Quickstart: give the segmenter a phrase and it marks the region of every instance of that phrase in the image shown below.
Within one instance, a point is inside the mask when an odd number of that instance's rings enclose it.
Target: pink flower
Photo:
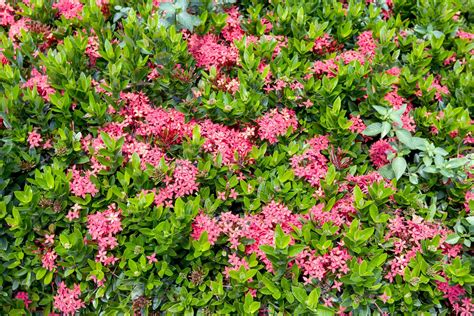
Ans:
[[[76,166],[74,165],[70,172],[72,172],[72,179],[69,184],[70,186],[70,190],[75,196],[79,196],[85,198],[87,194],[94,196],[99,192],[94,183],[92,183],[90,179],[91,175],[92,175],[90,171],[83,172],[76,170]]]
[[[372,144],[372,145],[369,151],[369,155],[372,162],[376,168],[379,168],[385,165],[389,162],[387,158],[387,156],[390,152],[395,153],[397,152],[393,149],[393,148],[389,143],[389,142],[383,139],[382,139]]]
[[[268,112],[263,116],[256,120],[258,127],[258,135],[262,140],[266,139],[272,144],[278,142],[278,136],[282,136],[286,134],[289,128],[291,127],[293,131],[297,129],[298,125],[298,122],[294,111],[285,108],[280,111],[278,109],[274,109]]]
[[[320,78],[324,75],[325,75],[329,78],[336,77],[339,69],[338,64],[335,63],[334,59],[327,59],[329,60],[319,61],[315,61],[312,67],[310,70],[312,74],[308,74],[310,75],[304,78],[307,79],[311,78],[313,74],[317,77],[315,78]]]
[[[73,221],[72,220],[80,218],[80,214],[79,211],[74,210],[70,210],[66,216],[66,217],[69,221]]]
[[[150,264],[150,265],[159,261],[156,258],[156,253],[152,253],[151,255],[145,257],[148,259],[148,264]]]
[[[80,285],[76,284],[74,285],[73,289],[69,289],[63,281],[59,285],[56,295],[54,297],[54,307],[67,316],[70,315],[74,315],[77,311],[85,306],[84,302],[78,297],[81,295]]]
[[[330,288],[335,289],[339,292],[341,289],[341,285],[342,287],[343,283],[336,280],[335,279],[333,286]]]
[[[230,271],[237,271],[242,267],[244,267],[245,271],[249,269],[249,265],[245,258],[240,258],[234,253],[230,255],[229,256],[229,264],[231,264],[231,267],[225,267],[223,275],[224,274],[228,279],[230,276]]]
[[[365,31],[359,35],[357,41],[357,45],[359,46],[358,51],[365,55],[370,59],[374,57],[375,55],[375,51],[377,47],[376,43],[374,39],[371,31]]]
[[[328,298],[323,298],[324,303],[323,304],[328,307],[333,307],[332,301],[333,303],[333,298],[331,297],[326,297]]]
[[[380,301],[381,300],[385,303],[392,297],[388,296],[385,292],[383,294],[379,296]]]
[[[192,34],[188,40],[188,49],[189,51],[196,61],[197,66],[209,69],[213,66],[219,69],[223,67],[236,65],[239,55],[238,49],[233,44],[229,45],[225,43],[220,43],[219,39],[215,35],[211,34],[202,35]],[[234,34],[229,34],[229,36],[234,36]]]
[[[235,189],[231,189],[229,195],[230,198],[235,199],[238,197],[238,192],[235,191]]]
[[[29,80],[22,85],[23,88],[35,89],[35,86],[38,93],[45,101],[49,101],[50,95],[55,93],[55,89],[51,88],[48,82],[48,76],[46,75],[41,74],[36,68],[33,68],[31,72],[31,76]]]
[[[315,39],[313,49],[314,54],[323,55],[334,52],[338,49],[338,44],[336,40],[334,40],[332,36],[326,33],[322,36]]]
[[[45,237],[45,243],[48,244],[52,244],[50,245],[54,244],[54,239],[55,235],[54,234],[48,235],[50,234],[46,234]]]
[[[57,257],[55,250],[47,250],[47,251],[42,257],[42,266],[48,270],[51,271],[53,271],[55,267],[56,269],[56,265],[55,261]]]
[[[307,99],[307,100],[301,103],[301,105],[302,105],[306,108],[311,108],[309,107],[313,106],[313,102],[311,100]]]
[[[313,187],[319,187],[319,180],[325,177],[328,168],[327,164],[329,160],[320,152],[328,148],[329,141],[326,136],[317,136],[306,142],[311,147],[302,154],[294,156],[290,158],[291,166],[296,176],[301,177],[308,181]]]
[[[82,14],[83,7],[82,3],[78,0],[59,0],[59,2],[53,4],[51,8],[56,9],[59,11],[60,15],[67,19],[72,19],[76,18],[80,20],[82,19],[81,13]]]
[[[41,135],[34,130],[28,134],[28,142],[30,146],[30,148],[39,147],[40,147],[41,142],[43,141]]]
[[[366,125],[365,124],[360,117],[360,115],[355,116],[351,115],[350,116],[350,120],[352,123],[352,124],[349,128],[350,131],[354,133],[360,134],[366,129]]]
[[[456,62],[456,55],[454,52],[454,54],[444,60],[443,65],[447,66],[455,62]]]
[[[400,75],[401,71],[398,67],[393,67],[389,69],[385,72],[388,74],[393,75],[391,76],[396,76],[398,77]]]
[[[459,38],[464,39],[466,39],[470,41],[470,40],[474,39],[474,34],[472,33],[465,32],[460,30],[458,30],[456,34]]]
[[[449,136],[452,138],[454,138],[458,136],[459,134],[458,130],[454,130],[450,132],[449,131]]]
[[[88,215],[87,224],[88,231],[92,240],[97,242],[99,250],[99,253],[96,260],[107,265],[115,262],[117,260],[114,256],[108,257],[106,254],[107,249],[114,249],[118,244],[115,235],[122,230],[121,221],[121,210],[116,208],[115,204],[111,204],[105,211]]]
[[[29,298],[29,296],[27,292],[19,292],[15,295],[15,299],[18,299],[23,301],[26,309],[30,308],[29,307],[29,303],[30,305],[32,302]]]
[[[217,220],[206,215],[202,213],[196,216],[192,224],[192,230],[191,237],[196,240],[199,240],[203,232],[206,231],[208,234],[208,240],[211,245],[215,244],[221,232],[221,230],[218,226]]]
[[[473,201],[474,199],[474,191],[467,191],[465,195],[465,201],[464,205],[466,212],[466,213],[470,213],[471,209],[470,208],[470,201]]]
[[[245,34],[240,25],[241,16],[238,10],[238,7],[234,6],[225,12],[227,13],[226,26],[222,29],[221,34],[228,42],[232,43],[236,40],[240,40]]]
[[[86,48],[85,53],[89,58],[89,62],[91,66],[95,66],[96,64],[97,59],[101,57],[98,51],[99,51],[99,41],[97,36],[93,30],[90,31],[95,35],[88,37],[88,42]]]
[[[225,201],[226,197],[226,193],[224,192],[217,192],[217,198],[221,200]]]
[[[14,9],[9,5],[11,4],[6,3],[5,0],[0,0],[0,25],[3,26],[7,26],[12,25],[15,21],[15,13]]]

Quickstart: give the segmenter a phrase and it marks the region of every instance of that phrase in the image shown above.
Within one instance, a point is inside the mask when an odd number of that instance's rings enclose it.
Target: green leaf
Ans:
[[[380,123],[372,123],[374,124],[370,124],[362,133],[363,135],[368,136],[374,136],[380,134],[382,130],[382,124]]]
[[[277,248],[281,249],[285,249],[289,244],[291,240],[291,237],[285,234],[282,229],[280,225],[277,225],[276,229],[275,230],[275,244]]]
[[[306,303],[306,301],[308,297],[307,293],[305,289],[300,287],[292,286],[292,293],[295,297],[300,303]]]
[[[396,157],[392,162],[392,168],[395,174],[395,176],[397,180],[401,178],[405,171],[407,167],[407,165],[406,160],[402,157]]]
[[[381,138],[383,138],[390,132],[391,128],[391,124],[387,122],[383,122],[382,124],[381,131]]]
[[[313,310],[317,308],[319,301],[320,294],[321,292],[320,288],[314,288],[310,293],[307,300],[307,304],[309,308]]]
[[[460,238],[461,237],[456,234],[452,234],[448,235],[445,242],[449,244],[456,244],[459,240]]]

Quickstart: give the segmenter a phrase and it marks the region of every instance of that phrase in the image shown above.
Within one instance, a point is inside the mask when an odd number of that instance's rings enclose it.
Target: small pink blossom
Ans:
[[[275,109],[268,112],[263,116],[257,119],[258,129],[258,133],[259,137],[263,140],[268,140],[272,144],[278,142],[278,136],[285,135],[290,127],[294,130],[296,130],[298,126],[298,122],[294,111],[285,108],[281,110]]]
[[[379,296],[380,301],[381,300],[385,303],[392,297],[388,296],[385,292],[383,294]]]
[[[30,148],[39,147],[40,147],[40,145],[43,140],[40,134],[33,130],[28,135],[28,142],[30,146]]]
[[[52,8],[58,10],[60,15],[67,19],[72,19],[76,18],[80,20],[82,19],[82,15],[83,5],[79,0],[59,0],[58,2],[53,4]]]
[[[82,172],[76,169],[76,166],[74,165],[70,172],[72,172],[72,178],[69,184],[71,192],[76,196],[80,197],[85,198],[87,194],[94,196],[99,192],[97,188],[94,183],[90,180],[92,173],[89,171]]]
[[[400,75],[401,71],[398,67],[393,67],[389,69],[385,72],[390,75],[398,77]]]
[[[56,264],[55,261],[57,257],[55,250],[47,250],[47,251],[42,257],[42,266],[47,269],[47,270],[52,271],[56,268]]]
[[[45,101],[49,101],[51,95],[55,93],[55,90],[49,85],[48,80],[48,76],[46,75],[41,74],[36,68],[32,68],[30,79],[23,84],[22,87],[32,89],[36,88],[36,89],[38,93]]]
[[[55,235],[54,234],[48,235],[50,234],[46,234],[45,237],[45,242],[46,244],[50,244],[50,245],[54,244],[54,239]]]
[[[229,195],[230,198],[235,199],[238,197],[238,191],[237,193],[235,189],[231,189]]]
[[[156,253],[152,253],[151,255],[145,257],[148,259],[148,264],[150,264],[150,265],[159,261],[156,258]]]
[[[18,299],[23,301],[26,309],[28,309],[30,304],[33,302],[29,299],[29,296],[27,292],[23,292],[19,291],[15,296],[15,299]]]
[[[369,155],[371,160],[375,167],[379,168],[387,164],[389,161],[386,156],[390,153],[394,153],[396,152],[386,139],[385,140],[381,139],[374,143],[371,147],[369,151]]]
[[[365,124],[360,117],[360,115],[355,116],[351,115],[350,116],[350,120],[352,123],[352,124],[349,128],[350,131],[354,133],[361,134],[366,129],[366,125]]]
[[[56,295],[54,297],[54,307],[67,316],[73,316],[77,311],[85,306],[84,302],[80,298],[81,292],[79,284],[74,285],[73,289],[69,289],[63,281],[59,285]]]

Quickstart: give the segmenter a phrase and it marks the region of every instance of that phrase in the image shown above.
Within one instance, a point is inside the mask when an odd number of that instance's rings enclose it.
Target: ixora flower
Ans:
[[[58,310],[65,315],[73,315],[79,310],[84,307],[85,307],[85,303],[79,298],[81,294],[81,290],[79,284],[75,284],[72,289],[68,288],[64,282],[60,282],[56,295],[54,297],[54,307]]]
[[[52,5],[53,9],[57,9],[60,15],[67,19],[82,19],[82,15],[83,5],[79,0],[60,0]]]
[[[290,127],[294,130],[296,130],[298,126],[298,122],[294,111],[287,109],[283,109],[279,111],[277,109],[273,109],[262,117],[257,119],[258,129],[258,134],[261,139],[268,140],[272,145],[278,141],[277,137],[280,136],[285,135]]]
[[[470,229],[474,205],[474,141],[472,95],[473,30],[466,0],[404,2],[388,0],[344,1],[284,1],[284,5],[241,0],[237,6],[224,1],[211,1],[203,6],[194,1],[162,0],[136,1],[87,0],[0,0],[0,221],[1,277],[0,314],[90,315],[141,314],[355,315],[361,312],[386,316],[396,313],[466,316],[474,315]]]
[[[23,301],[26,309],[28,309],[30,304],[33,302],[29,299],[29,296],[27,292],[23,292],[19,291],[15,296],[15,298]]]

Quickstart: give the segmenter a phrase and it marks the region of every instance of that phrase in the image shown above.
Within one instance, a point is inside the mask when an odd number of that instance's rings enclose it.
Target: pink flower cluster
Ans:
[[[401,108],[403,104],[407,104],[405,111],[402,113],[401,120],[403,125],[402,127],[407,130],[413,132],[415,131],[416,127],[415,121],[410,115],[412,109],[412,105],[404,98],[398,94],[398,86],[393,86],[391,92],[387,93],[384,99],[397,110]]]
[[[18,299],[23,301],[26,309],[30,308],[29,307],[29,303],[30,305],[32,302],[29,298],[29,296],[27,292],[22,292],[20,291],[15,295],[15,299]]]
[[[38,147],[41,145],[42,139],[41,135],[34,130],[28,134],[28,139],[27,139],[30,146],[30,148]]]
[[[302,154],[291,157],[291,166],[296,176],[302,177],[314,187],[319,187],[319,180],[325,177],[328,167],[327,168],[328,159],[320,152],[328,148],[329,142],[327,136],[317,136],[306,142],[311,147]]]
[[[465,195],[465,201],[464,205],[466,212],[466,213],[470,213],[471,210],[469,205],[471,200],[472,202],[474,199],[474,191],[468,190]]]
[[[377,46],[376,42],[373,37],[372,31],[365,31],[359,35],[357,39],[358,51],[364,55],[370,60],[375,56]]]
[[[85,306],[84,302],[80,298],[81,292],[79,284],[74,285],[73,289],[69,289],[64,282],[60,282],[57,293],[54,297],[54,307],[66,316],[70,315],[74,315],[77,311]]]
[[[88,37],[88,40],[86,48],[85,53],[88,56],[90,64],[93,68],[96,64],[97,59],[101,57],[99,53],[99,41],[97,36],[93,30],[90,31],[94,34],[93,35]]]
[[[350,116],[350,120],[352,123],[352,124],[349,128],[350,131],[354,133],[360,134],[366,129],[366,125],[365,124],[360,117],[360,115],[355,116],[351,115]]]
[[[87,222],[87,227],[92,240],[97,242],[98,246],[98,254],[95,260],[106,265],[115,263],[118,259],[113,256],[107,256],[107,250],[110,250],[114,248],[118,245],[115,235],[122,230],[121,221],[121,210],[116,208],[115,204],[111,204],[105,211],[88,215]]]
[[[42,266],[47,269],[47,270],[52,271],[56,268],[56,264],[55,260],[57,259],[57,255],[54,249],[48,249],[43,255],[41,261],[42,259]]]
[[[223,43],[216,35],[210,34],[202,35],[192,34],[188,40],[188,49],[189,51],[196,61],[198,67],[209,69],[214,66],[217,69],[235,65],[239,56],[238,49],[232,44]],[[236,34],[229,34],[229,36],[233,36]]]
[[[474,33],[471,33],[460,30],[458,30],[456,34],[460,39],[464,39],[469,40],[469,41],[474,39]]]
[[[175,160],[175,166],[172,177],[165,177],[165,181],[166,186],[160,190],[155,195],[155,203],[158,205],[164,205],[171,207],[172,200],[176,198],[191,194],[198,190],[197,178],[199,171],[190,161],[182,159],[182,160]]]
[[[59,0],[58,2],[53,4],[52,8],[58,10],[60,15],[67,19],[71,19],[78,18],[79,20],[83,18],[81,16],[83,8],[83,4],[78,0]]]
[[[298,121],[296,115],[294,111],[286,108],[284,108],[279,111],[276,108],[271,110],[261,117],[256,120],[258,127],[258,134],[261,140],[268,140],[272,144],[278,142],[278,136],[282,136],[286,134],[290,126],[294,132],[298,126]]]
[[[13,8],[4,0],[0,0],[0,25],[3,26],[7,26],[12,25],[15,21],[15,12]]]
[[[191,237],[198,240],[203,232],[207,230],[209,243],[214,244],[222,234],[227,237],[232,249],[237,249],[243,239],[249,239],[254,240],[252,244],[245,245],[245,254],[251,254],[255,253],[260,260],[265,264],[268,271],[273,271],[272,265],[264,253],[260,248],[261,245],[274,245],[274,231],[276,226],[280,225],[284,233],[288,234],[292,232],[294,227],[301,228],[302,226],[301,222],[302,216],[297,214],[293,214],[285,205],[272,201],[268,205],[264,206],[261,213],[253,215],[246,215],[243,217],[228,212],[222,213],[218,219],[201,214],[196,217],[192,225],[192,232]]]
[[[371,31],[362,32],[358,37],[357,42],[358,50],[347,50],[333,58],[321,61],[316,61],[310,69],[310,73],[305,76],[304,79],[309,80],[314,74],[318,79],[325,74],[328,77],[336,77],[339,67],[338,63],[342,61],[346,65],[353,61],[359,61],[359,63],[363,65],[367,61],[371,61],[376,53],[377,44],[374,39]],[[321,40],[325,46],[329,38],[324,39],[324,36]],[[315,47],[319,47],[321,45],[315,45]]]
[[[369,173],[365,175],[353,176],[349,174],[346,176],[346,180],[350,183],[343,183],[340,187],[339,191],[348,190],[352,192],[353,188],[357,185],[365,195],[368,193],[368,188],[375,183],[382,182],[384,183],[384,187],[392,187],[388,179],[383,178],[379,173],[374,171]]]
[[[221,153],[223,165],[229,165],[238,163],[235,158],[235,153],[239,155],[239,160],[245,159],[252,148],[252,143],[250,142],[248,133],[231,128],[224,125],[214,123],[208,119],[199,124],[201,129],[201,136],[206,139],[202,149],[205,151],[211,153],[216,157],[216,156]]]
[[[303,272],[305,283],[311,283],[315,279],[321,281],[326,277],[328,273],[334,273],[338,279],[350,271],[349,270],[347,263],[352,258],[346,249],[340,246],[337,246],[329,251],[328,253],[318,256],[315,250],[309,249],[304,250],[295,257],[295,263]]]
[[[313,49],[312,49],[315,54],[322,55],[328,54],[334,52],[338,49],[339,49],[341,45],[338,45],[337,41],[329,34],[325,33],[324,35],[315,39]]]
[[[226,25],[221,32],[222,35],[228,42],[233,43],[234,40],[240,40],[245,34],[240,25],[241,16],[236,6],[235,6],[225,11],[227,14]]]
[[[437,289],[443,293],[443,297],[447,299],[451,304],[456,315],[463,316],[470,316],[474,314],[474,305],[471,298],[469,296],[465,297],[466,292],[464,288],[458,284],[452,285],[449,284],[449,281],[446,282],[436,281]]]
[[[87,194],[91,194],[91,196],[95,196],[99,192],[95,184],[91,182],[90,178],[92,174],[90,170],[83,172],[76,169],[76,164],[69,170],[72,174],[72,178],[69,184],[71,193],[72,193],[76,196],[81,196],[79,197],[85,198]]]
[[[310,70],[310,73],[303,78],[307,80],[310,79],[314,74],[318,79],[320,78],[324,75],[328,77],[329,78],[336,77],[338,72],[339,68],[338,64],[333,60],[335,59],[327,59],[329,60],[319,61],[315,61],[313,65]]]
[[[234,253],[230,255],[229,254],[229,258],[228,263],[232,266],[226,266],[224,269],[224,273],[223,273],[228,279],[230,276],[230,271],[237,271],[242,267],[244,267],[245,271],[249,269],[249,265],[245,258],[240,258]]]
[[[338,200],[330,210],[324,212],[324,205],[320,204],[316,205],[310,209],[310,215],[313,221],[317,223],[321,226],[325,223],[330,222],[336,226],[340,227],[344,224],[349,225],[351,224],[353,215],[358,213],[353,204],[353,198],[352,194],[346,194],[342,199]]]
[[[380,139],[371,145],[369,152],[369,154],[371,161],[377,169],[389,163],[387,156],[390,153],[396,153],[395,149],[392,147],[388,141],[384,139]]]
[[[49,101],[49,99],[50,95],[55,93],[55,90],[49,85],[48,80],[48,76],[46,75],[41,74],[37,69],[33,68],[31,72],[31,76],[29,80],[25,82],[22,86],[22,88],[26,88],[33,89],[36,87],[36,89],[38,93],[45,101]]]
[[[449,255],[454,257],[458,255],[460,248],[456,247],[452,249],[445,243],[446,238],[450,231],[436,224],[426,222],[420,217],[414,215],[412,219],[406,219],[397,214],[397,215],[389,220],[388,228],[389,230],[385,236],[385,241],[392,240],[394,245],[394,252],[397,256],[390,263],[390,267],[385,277],[387,279],[392,283],[396,275],[404,276],[404,271],[410,260],[416,256],[417,252],[422,252],[421,241],[431,239],[438,235],[441,237],[439,249],[446,249],[449,251]]]
[[[434,90],[435,90],[435,100],[440,101],[442,101],[443,97],[443,96],[451,94],[448,88],[440,83],[441,78],[438,75],[433,81],[431,85],[428,89],[428,92]],[[417,90],[415,93],[416,96],[420,97],[424,94],[421,90]]]

